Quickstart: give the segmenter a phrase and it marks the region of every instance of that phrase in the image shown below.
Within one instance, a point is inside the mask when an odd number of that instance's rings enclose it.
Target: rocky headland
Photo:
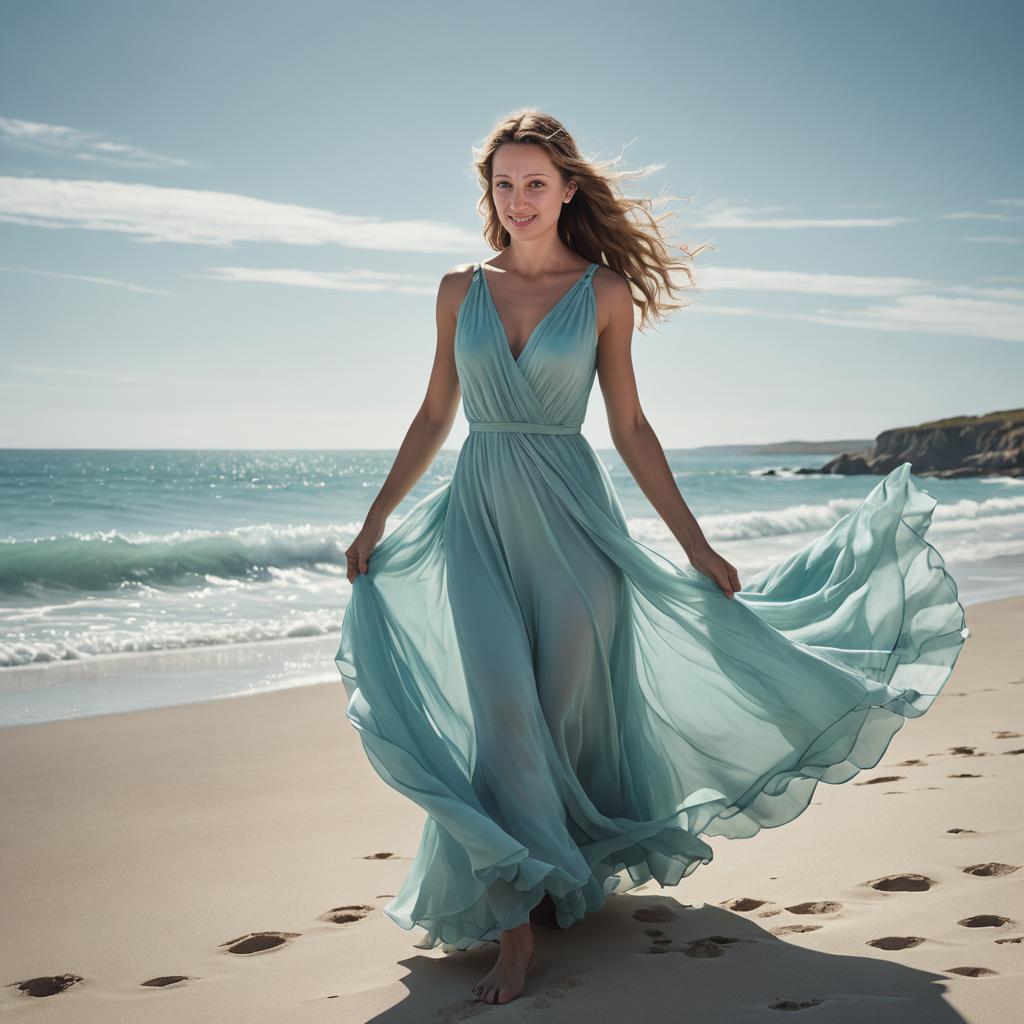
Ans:
[[[914,476],[952,478],[998,475],[1024,478],[1024,408],[992,412],[976,416],[959,416],[885,430],[877,436],[871,446],[859,451],[844,451],[820,467],[799,467],[792,471],[797,474],[815,474],[826,473],[844,475],[867,474],[884,475],[905,462],[911,462]],[[757,454],[768,454],[768,449],[781,450],[780,445],[757,448]],[[784,444],[791,453],[798,450],[798,441]],[[847,446],[836,443],[831,450]],[[768,470],[765,475],[774,475],[775,470]],[[828,447],[828,442],[818,442],[821,446]]]

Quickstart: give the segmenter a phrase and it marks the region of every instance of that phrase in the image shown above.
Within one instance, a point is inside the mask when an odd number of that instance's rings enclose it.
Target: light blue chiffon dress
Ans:
[[[335,660],[348,695],[347,714],[376,773],[426,812],[418,850],[399,892],[382,910],[403,929],[425,928],[419,948],[469,949],[529,920],[530,911],[549,893],[562,929],[601,907],[612,891],[625,892],[650,880],[670,887],[713,858],[707,835],[742,839],[791,821],[807,809],[818,782],[840,784],[878,763],[899,727],[926,712],[947,680],[969,631],[955,582],[926,536],[937,500],[914,484],[907,461],[882,478],[861,503],[821,536],[746,583],[733,599],[686,562],[681,567],[632,538],[608,473],[581,431],[596,370],[597,329],[592,265],[541,321],[515,359],[479,264],[457,317],[455,356],[469,432],[449,481],[422,498],[370,554],[368,573],[354,579]]]

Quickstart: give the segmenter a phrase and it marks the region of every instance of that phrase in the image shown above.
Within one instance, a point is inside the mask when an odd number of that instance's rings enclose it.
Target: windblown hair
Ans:
[[[565,245],[590,262],[606,265],[628,281],[640,314],[638,329],[667,318],[666,314],[691,304],[671,301],[676,291],[696,288],[692,261],[703,249],[715,247],[705,243],[691,251],[687,245],[672,245],[662,233],[661,222],[678,215],[671,211],[654,215],[655,206],[679,197],[666,195],[657,199],[628,197],[619,189],[619,180],[644,177],[657,167],[633,171],[613,169],[621,157],[603,161],[584,159],[572,137],[555,117],[526,106],[499,119],[480,147],[473,146],[474,165],[483,193],[477,205],[485,220],[484,238],[497,252],[511,245],[511,237],[499,220],[491,190],[494,154],[504,143],[530,143],[543,147],[566,183],[576,181],[577,191],[560,212],[557,230]],[[682,290],[672,279],[673,270],[686,273],[690,286]],[[686,255],[681,260],[672,254],[675,248]]]

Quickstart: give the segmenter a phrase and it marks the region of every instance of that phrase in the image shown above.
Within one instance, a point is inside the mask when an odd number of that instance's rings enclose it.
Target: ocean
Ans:
[[[332,660],[349,591],[343,555],[393,462],[394,450],[59,450],[13,449],[0,451],[0,726],[165,706],[317,682],[341,682]],[[823,465],[831,455],[754,456],[723,450],[668,450],[666,456],[682,493],[712,545],[739,568],[741,582],[813,539],[854,508],[881,478],[864,476],[796,475],[793,469]],[[1024,592],[1024,480],[1008,478],[945,480],[915,476],[915,483],[939,499],[928,538],[943,556],[966,604]],[[600,449],[636,539],[679,564],[686,558],[614,450]],[[389,532],[416,502],[451,478],[458,450],[444,449],[386,525]]]

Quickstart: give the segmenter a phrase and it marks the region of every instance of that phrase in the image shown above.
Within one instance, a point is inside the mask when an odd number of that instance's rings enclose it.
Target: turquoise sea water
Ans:
[[[198,700],[337,678],[331,658],[348,594],[344,553],[392,463],[394,451],[224,451],[0,450],[0,725]],[[741,581],[811,540],[852,509],[879,480],[874,476],[793,475],[794,467],[822,465],[830,456],[763,456],[672,449],[666,453],[680,489],[711,543],[739,568]],[[997,478],[951,481],[914,477],[939,502],[928,538],[944,557],[966,604],[1024,591],[1024,480]],[[681,565],[686,558],[613,449],[600,451],[625,509],[633,536]],[[458,451],[445,449],[394,514],[388,530],[422,497],[449,479]]]

